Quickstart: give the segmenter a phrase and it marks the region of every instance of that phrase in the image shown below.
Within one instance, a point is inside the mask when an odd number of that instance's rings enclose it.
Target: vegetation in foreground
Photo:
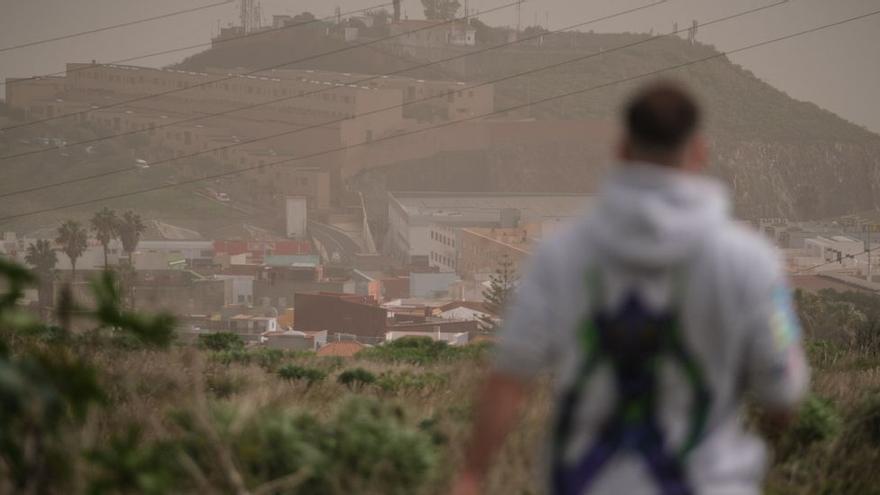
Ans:
[[[52,493],[425,494],[442,493],[460,458],[470,421],[470,401],[484,366],[485,346],[453,348],[426,340],[404,340],[363,352],[353,359],[320,358],[311,353],[246,349],[234,335],[212,335],[191,348],[173,345],[173,320],[165,315],[146,317],[122,310],[111,275],[94,283],[96,307],[79,308],[66,296],[59,303],[58,325],[44,326],[16,304],[32,276],[20,267],[0,261],[0,273],[7,281],[0,308],[0,493]],[[810,340],[809,349],[814,369],[814,392],[793,430],[774,439],[775,462],[768,477],[768,494],[880,493],[880,477],[874,467],[880,456],[880,347],[877,339],[880,299],[872,296],[826,292],[819,295],[799,294],[798,301]],[[488,494],[537,493],[532,478],[535,450],[548,412],[548,389],[540,385],[519,429],[508,442],[491,477]],[[68,330],[72,316],[94,320],[94,330],[76,335]]]

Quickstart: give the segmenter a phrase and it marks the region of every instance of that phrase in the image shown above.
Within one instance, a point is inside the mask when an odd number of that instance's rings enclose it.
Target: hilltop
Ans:
[[[238,68],[257,69],[305,58],[309,60],[290,67],[371,74],[397,73],[410,77],[468,81],[469,85],[503,78],[555,64],[560,66],[501,81],[495,85],[495,109],[501,110],[567,92],[602,86],[598,89],[536,105],[513,112],[510,116],[543,120],[578,119],[613,121],[621,101],[641,80],[617,84],[621,80],[702,59],[709,59],[662,74],[680,80],[696,90],[708,108],[707,127],[716,149],[715,170],[734,187],[737,211],[745,217],[782,215],[809,219],[877,208],[880,191],[880,137],[812,103],[795,100],[718,52],[714,47],[673,36],[654,39],[648,34],[561,33],[544,35],[543,42],[527,41],[480,53],[488,44],[466,47],[446,45],[402,50],[392,40],[358,48],[352,47],[369,39],[348,43],[319,29],[303,29],[270,36],[255,36],[245,44],[225,43],[191,57],[177,66],[184,69]],[[527,181],[521,186],[550,190],[590,189],[596,185],[580,175],[581,161],[538,153],[547,159],[570,160],[561,166],[571,172],[565,183]],[[527,170],[542,166],[535,158],[522,158],[507,167],[504,172],[531,177]],[[474,55],[407,72],[405,68],[470,53]],[[594,154],[595,150],[582,149],[565,155]],[[405,183],[405,187],[424,188],[431,184]],[[324,58],[321,53],[335,52],[347,46],[348,50]],[[490,154],[477,159],[487,163],[498,157]],[[571,64],[562,62],[583,58]]]

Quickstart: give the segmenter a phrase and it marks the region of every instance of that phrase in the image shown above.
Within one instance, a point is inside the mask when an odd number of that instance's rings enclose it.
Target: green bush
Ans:
[[[850,423],[852,427],[849,432],[851,436],[866,440],[874,445],[880,445],[880,395],[876,391],[869,394],[867,398],[857,407],[853,419]]]
[[[230,351],[244,349],[244,342],[239,335],[229,332],[218,332],[210,334],[203,334],[198,336],[198,344],[200,348],[213,351]]]
[[[236,364],[247,365],[252,362],[253,356],[251,353],[243,348],[234,348],[225,350],[215,351],[210,354],[210,359],[223,365]]]
[[[417,364],[422,365],[441,362],[450,362],[467,359],[477,359],[483,356],[488,348],[487,344],[482,344],[462,346],[450,346],[444,342],[431,339],[427,337],[405,337],[385,344],[366,349],[358,353],[358,358],[385,362]]]
[[[278,375],[282,378],[292,381],[306,381],[309,386],[326,379],[326,373],[316,368],[309,368],[290,364],[279,368]]]
[[[110,328],[115,336],[127,335],[146,346],[166,347],[173,337],[173,318],[165,314],[149,317],[135,314],[122,309],[112,274],[106,273],[91,286],[96,306],[88,308],[78,306],[66,290],[58,300],[58,316],[61,325],[50,328],[23,311],[20,302],[25,288],[36,280],[28,270],[0,257],[0,273],[5,291],[0,296],[0,430],[0,489],[28,493],[50,493],[67,486],[77,461],[84,454],[67,441],[82,426],[88,411],[95,406],[106,403],[107,397],[99,381],[99,370],[91,360],[91,347],[72,345],[76,340],[68,327],[73,313],[94,319],[98,329]]]
[[[260,348],[251,351],[253,362],[262,368],[270,371],[276,369],[278,366],[287,356],[284,350],[271,348]]]
[[[838,433],[841,427],[841,419],[833,405],[826,400],[811,394],[800,408],[798,417],[789,434],[793,443],[799,447],[805,447],[813,443],[830,439]]]
[[[268,409],[250,418],[231,442],[249,485],[254,486],[297,473],[304,476],[299,485],[282,493],[324,495],[344,493],[375,493],[408,495],[419,492],[429,482],[438,462],[438,455],[431,434],[424,429],[408,425],[401,409],[363,398],[354,398],[343,405],[331,420],[321,421],[311,414]]]
[[[373,373],[362,368],[356,368],[344,371],[337,376],[337,381],[350,389],[358,389],[362,387],[376,382],[376,377]]]
[[[377,380],[377,384],[383,391],[390,392],[413,391],[432,390],[445,385],[448,381],[447,377],[443,375],[431,372],[417,373],[410,371],[403,371],[399,372],[386,372],[381,374]]]
[[[179,459],[180,447],[175,441],[152,442],[144,439],[141,430],[135,426],[131,426],[124,435],[114,435],[102,446],[85,454],[95,472],[89,484],[88,491],[93,494],[114,493],[136,493],[149,495],[153,494],[157,495],[181,491],[184,487],[186,478]]]

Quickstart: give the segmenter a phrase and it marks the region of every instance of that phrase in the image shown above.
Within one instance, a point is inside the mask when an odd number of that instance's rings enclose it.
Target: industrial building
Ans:
[[[514,193],[469,193],[393,192],[388,194],[388,230],[385,241],[385,248],[388,254],[406,263],[431,267],[441,271],[456,272],[460,243],[458,230],[462,228],[514,228],[526,224],[539,224],[545,232],[580,215],[592,204],[593,196],[580,194]]]

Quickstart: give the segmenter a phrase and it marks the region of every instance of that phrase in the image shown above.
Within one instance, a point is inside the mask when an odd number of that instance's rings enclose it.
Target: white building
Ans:
[[[234,304],[240,305],[253,306],[254,288],[254,283],[255,277],[252,275],[228,274],[215,274],[214,277],[217,280],[228,280],[226,300]]]
[[[515,227],[521,223],[560,224],[575,218],[587,209],[593,201],[593,195],[569,194],[513,193],[459,193],[395,192],[389,194],[388,219],[389,227],[385,241],[385,249],[388,254],[406,263],[434,267],[442,271],[455,271],[458,244],[456,230],[467,227]]]

